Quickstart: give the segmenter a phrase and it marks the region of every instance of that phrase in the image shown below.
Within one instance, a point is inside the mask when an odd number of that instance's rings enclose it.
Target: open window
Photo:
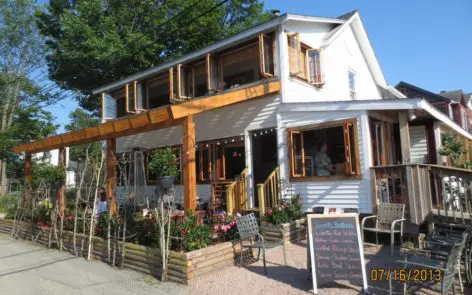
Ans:
[[[138,81],[134,81],[133,86],[133,94],[134,110],[138,112],[145,111],[146,109],[146,107],[144,101],[145,99],[143,93],[143,89],[142,84],[137,82]]]
[[[192,64],[188,66],[187,70],[187,74],[189,83],[189,95],[193,98],[199,97],[204,95],[208,92],[207,77],[206,64],[206,60],[202,60]]]
[[[189,93],[189,85],[188,80],[189,82],[187,71],[188,73],[187,67],[183,66],[180,64],[173,68],[169,68],[169,78],[170,76],[169,84],[170,102],[181,102],[185,100],[190,98]]]
[[[207,87],[208,91],[216,91],[221,90],[222,86],[221,80],[222,74],[222,65],[221,60],[214,55],[212,54],[207,54],[206,59],[206,67],[207,83]]]
[[[374,166],[380,166],[391,165],[395,163],[396,154],[395,152],[395,148],[394,127],[392,123],[381,121],[371,118],[370,121],[370,129],[372,146],[373,162]]]
[[[324,77],[321,65],[321,51],[318,49],[314,49],[305,44],[301,43],[300,40],[299,33],[288,34],[289,63],[290,75],[296,77],[313,85],[318,87],[324,85]]]
[[[226,167],[225,169],[226,163],[225,152],[225,148],[224,146],[220,144],[216,144],[215,146],[214,144],[215,174],[215,178],[219,180],[222,180],[226,179]]]
[[[136,113],[135,105],[134,101],[135,95],[135,88],[129,86],[131,85],[127,84],[125,86],[125,95],[126,109],[126,113]]]
[[[259,59],[260,67],[260,72],[263,77],[270,77],[274,76],[274,40],[271,35],[263,34],[259,34],[259,51],[260,61]]]
[[[210,180],[211,170],[212,165],[211,156],[211,151],[210,146],[202,145],[203,146],[198,149],[198,160],[196,164],[197,174],[198,172],[198,181],[201,182],[206,182]]]
[[[143,85],[145,97],[144,104],[148,109],[157,108],[166,105],[170,104],[169,83],[169,76],[166,74],[155,77],[144,82]]]
[[[117,117],[117,103],[116,99],[112,96],[106,93],[102,93],[102,119],[106,120],[113,119]]]
[[[289,130],[290,164],[292,178],[302,178],[314,180],[337,179],[343,179],[347,177],[356,177],[360,175],[360,164],[357,135],[356,120],[351,120],[339,121],[293,129]]]

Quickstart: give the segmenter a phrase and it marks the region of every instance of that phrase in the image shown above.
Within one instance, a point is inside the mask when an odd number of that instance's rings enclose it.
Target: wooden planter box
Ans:
[[[306,222],[305,218],[301,218],[301,219],[293,221],[289,223],[282,224],[278,226],[274,224],[266,222],[261,222],[261,232],[264,238],[269,241],[272,240],[279,240],[283,238],[285,243],[296,242],[300,241],[306,238]]]
[[[198,250],[186,253],[182,253],[170,251],[169,255],[168,276],[169,280],[183,284],[187,284],[190,280],[235,264],[235,258],[240,252],[240,245],[236,242],[225,242]],[[123,255],[121,251],[123,243],[121,242],[110,241],[111,245],[110,255],[115,258],[115,265],[120,266],[140,272],[150,274],[160,278],[162,261],[159,249],[147,247],[130,243],[125,243],[123,264],[121,262]],[[47,246],[49,238],[49,230],[33,227],[30,223],[22,222],[18,226],[20,238],[30,240]],[[103,261],[108,262],[108,240],[93,236],[92,241],[93,256]],[[64,246],[71,252],[73,252],[73,232],[63,231],[63,238]],[[0,233],[10,234],[13,227],[13,220],[0,220]],[[76,234],[76,248],[80,250],[82,241],[84,239],[84,256],[87,252],[88,242],[88,238],[80,234]],[[58,247],[54,243],[53,247]]]

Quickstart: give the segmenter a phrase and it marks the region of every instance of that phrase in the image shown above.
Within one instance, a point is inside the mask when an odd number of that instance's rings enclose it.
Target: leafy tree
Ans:
[[[31,0],[0,0],[0,126],[0,195],[6,194],[7,185],[7,170],[12,167],[10,161],[14,161],[15,156],[11,155],[11,150],[6,150],[14,143],[23,142],[18,139],[24,140],[37,139],[50,131],[51,122],[48,118],[44,118],[47,114],[36,108],[29,108],[28,106],[37,105],[42,102],[54,101],[58,97],[41,88],[34,79],[30,79],[30,74],[41,68],[46,50],[43,38],[39,33],[35,21],[36,4]],[[34,122],[34,118],[40,120],[37,126]],[[42,130],[43,123],[49,126]],[[23,123],[21,119],[27,119]],[[40,128],[41,132],[36,133]],[[19,126],[13,126],[19,123]]]
[[[67,0],[50,0],[45,10],[38,13],[38,22],[40,30],[47,39],[47,44],[52,53],[48,56],[49,76],[61,82],[64,87],[74,88],[82,90],[76,97],[82,107],[90,111],[97,112],[100,100],[90,95],[91,90],[107,83],[118,80],[131,74],[207,45],[227,36],[231,35],[268,19],[270,14],[263,12],[263,3],[258,0],[234,0],[226,2],[198,19],[193,20],[217,5],[222,0],[157,0],[131,0],[127,1],[115,0],[81,0],[77,1]]]
[[[43,138],[55,133],[58,126],[53,123],[54,118],[50,112],[43,110],[37,106],[26,108],[23,109],[19,108],[16,109],[12,119],[12,123],[10,127],[0,132],[0,157],[7,165],[6,173],[8,178],[19,179],[23,179],[24,173],[24,163],[22,157],[21,157],[13,152],[13,147],[19,144]],[[48,157],[47,152],[42,157]]]
[[[99,124],[100,120],[88,112],[82,109],[78,108],[69,114],[70,123],[65,126],[66,131],[73,131],[95,126]],[[100,142],[93,142],[88,144],[70,147],[69,152],[69,156],[71,161],[79,162],[83,161],[86,157],[86,153],[87,147],[92,155],[99,155],[101,150],[101,146]]]

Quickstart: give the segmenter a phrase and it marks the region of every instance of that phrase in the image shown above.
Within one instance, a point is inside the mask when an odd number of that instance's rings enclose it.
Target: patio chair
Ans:
[[[312,213],[317,214],[324,214],[324,207],[320,206],[317,206],[312,208]]]
[[[354,213],[358,214],[359,212],[360,211],[356,208],[344,208],[343,211],[343,213]]]
[[[436,228],[426,240],[425,242],[424,249],[426,250],[438,252],[445,252],[447,253],[454,243],[459,245],[463,241],[467,241],[469,237],[469,230],[459,230],[451,228],[443,227],[440,226]],[[461,259],[464,246],[459,253],[458,257],[457,266],[457,273],[461,290],[463,293],[463,285],[462,278],[460,270],[461,264]],[[463,263],[466,264],[466,262]]]
[[[406,219],[405,218],[405,204],[379,203],[377,210],[377,215],[370,216],[363,218],[361,225],[362,242],[364,239],[364,231],[368,231],[375,232],[376,238],[376,243],[378,246],[378,233],[390,233],[391,239],[391,254],[393,257],[394,249],[394,239],[395,233],[400,233],[400,240],[402,240],[403,232],[403,223]],[[365,227],[365,222],[370,219],[375,219],[376,219],[375,227]]]
[[[405,281],[403,291],[404,294],[414,294],[417,292],[413,291],[412,293],[408,292],[408,287],[414,285],[414,286],[423,287],[439,292],[443,295],[448,293],[452,289],[454,295],[455,293],[454,284],[455,276],[459,269],[460,263],[460,256],[466,242],[466,238],[465,235],[459,243],[453,243],[449,245],[449,248],[443,248],[444,251],[434,251],[417,249],[408,251],[404,261],[396,261],[400,263],[400,269],[404,270],[407,275],[411,270],[426,269],[436,270],[440,271],[441,275],[436,281],[420,280],[415,280],[412,275],[410,280]],[[392,293],[392,273],[389,278],[390,295]]]
[[[256,261],[260,260],[260,253],[262,248],[264,272],[267,276],[266,257],[266,249],[273,248],[277,246],[282,245],[283,249],[284,261],[285,265],[287,265],[285,245],[283,238],[279,241],[278,240],[272,241],[265,241],[263,237],[260,233],[258,224],[254,212],[246,215],[236,218],[236,222],[238,231],[240,237],[241,253],[239,258],[240,260],[240,266],[242,266],[243,248],[257,248],[258,252]],[[250,242],[247,244],[243,244],[243,241]],[[283,232],[281,228],[280,230],[283,237]]]

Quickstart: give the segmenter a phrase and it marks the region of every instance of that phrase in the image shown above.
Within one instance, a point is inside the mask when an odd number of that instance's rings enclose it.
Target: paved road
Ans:
[[[23,241],[12,240],[9,236],[0,233],[0,294],[11,295],[19,294],[24,295],[56,295],[73,295],[78,294],[85,295],[89,294],[93,295],[106,294],[120,295],[143,294],[182,294],[186,292],[186,286],[170,283],[162,283],[151,277],[127,270],[118,270],[98,261],[87,262],[85,260],[57,250],[51,250]]]

